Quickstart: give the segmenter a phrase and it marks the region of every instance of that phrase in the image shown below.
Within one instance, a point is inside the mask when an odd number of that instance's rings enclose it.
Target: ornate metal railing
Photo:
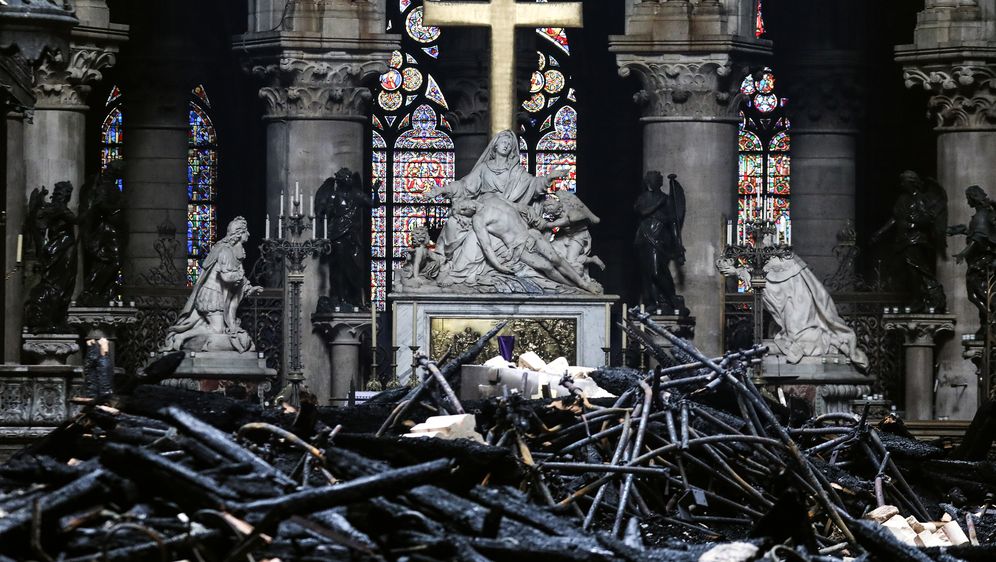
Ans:
[[[856,334],[860,348],[866,352],[869,358],[869,366],[867,374],[874,377],[873,390],[896,400],[901,394],[902,340],[900,335],[886,332],[883,326],[882,315],[885,307],[893,307],[909,300],[909,296],[901,293],[873,292],[839,292],[832,295],[840,314]],[[753,329],[752,295],[740,293],[726,293],[724,301],[725,318],[723,338],[725,349],[738,349],[751,345]],[[773,334],[772,321],[766,312],[763,324],[765,338]]]
[[[164,341],[168,328],[174,324],[190,293],[190,289],[179,287],[139,287],[124,287],[122,300],[128,303],[134,302],[139,311],[137,324],[120,334],[117,348],[118,365],[132,372],[148,362],[151,353],[159,350]],[[242,326],[252,337],[258,350],[265,354],[268,366],[280,370],[282,362],[283,289],[266,289],[261,293],[247,298],[242,302],[238,314]]]

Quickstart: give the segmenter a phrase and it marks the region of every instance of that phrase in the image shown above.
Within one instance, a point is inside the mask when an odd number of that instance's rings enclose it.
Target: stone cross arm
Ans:
[[[492,33],[491,44],[491,65],[490,94],[491,132],[492,136],[503,130],[514,130],[515,100],[515,85],[514,36],[516,27],[582,27],[582,2],[550,3],[520,2],[513,0],[492,0],[485,2],[431,1],[425,2],[423,24],[433,26],[468,26],[489,27]]]

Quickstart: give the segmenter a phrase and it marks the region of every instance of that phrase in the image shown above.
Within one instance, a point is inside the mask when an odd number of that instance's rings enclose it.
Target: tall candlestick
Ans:
[[[622,331],[622,335],[621,346],[623,351],[624,357],[627,347],[628,338],[626,330],[625,329]],[[622,305],[622,316],[621,314],[624,326],[628,317],[628,305],[624,303]]]
[[[265,223],[265,238],[268,239],[270,238],[270,218],[268,213],[266,214]]]

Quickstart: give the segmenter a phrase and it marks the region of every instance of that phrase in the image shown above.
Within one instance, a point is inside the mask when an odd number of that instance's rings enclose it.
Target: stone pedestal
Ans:
[[[933,415],[935,394],[934,369],[934,350],[937,337],[943,333],[954,331],[955,315],[918,314],[883,315],[883,325],[886,330],[903,332],[904,338],[905,418],[911,420],[927,420],[934,419]]]
[[[402,382],[410,376],[413,351],[421,350],[437,360],[454,339],[460,339],[462,343],[472,343],[477,339],[467,335],[467,331],[483,334],[497,322],[508,318],[520,322],[523,331],[566,339],[574,338],[574,345],[563,351],[565,356],[573,352],[574,357],[565,357],[570,364],[588,367],[598,367],[606,364],[606,351],[610,346],[607,336],[611,320],[611,307],[619,298],[614,295],[527,295],[523,294],[429,295],[391,294],[388,298],[394,310],[393,329],[393,344],[396,348],[397,371]],[[516,334],[515,350],[524,351],[523,334]],[[556,357],[543,357],[550,361]],[[540,322],[531,327],[530,322]]]
[[[846,356],[831,354],[819,357],[803,357],[799,363],[791,364],[787,362],[785,356],[778,353],[773,341],[767,340],[763,343],[773,350],[762,359],[763,374],[765,383],[781,385],[785,395],[805,400],[812,409],[813,415],[851,411],[851,401],[871,393],[872,378],[862,374],[857,370]]]
[[[77,334],[34,334],[24,333],[22,348],[23,354],[29,365],[62,366],[67,365],[72,357],[80,351]]]
[[[42,365],[0,365],[0,460],[4,460],[16,450],[50,432],[76,414],[78,408],[69,401],[80,394],[82,386],[82,368],[77,366],[46,364]],[[67,343],[75,344],[75,335],[73,341]]]
[[[349,399],[351,390],[362,390],[364,386],[364,377],[368,370],[361,362],[361,347],[365,341],[369,346],[371,315],[367,312],[350,310],[321,314],[313,314],[312,323],[316,330],[323,334],[330,351],[331,361],[330,376],[326,381],[314,376],[311,380],[310,389],[318,398],[320,404],[331,403],[341,406],[341,402]]]
[[[88,340],[107,339],[109,343],[109,350],[108,354],[114,363],[115,359],[116,340],[119,328],[126,328],[137,323],[138,309],[133,307],[82,307],[70,306],[68,313],[67,323],[78,330],[84,343]]]
[[[979,403],[986,399],[992,400],[996,386],[996,372],[994,372],[994,365],[992,348],[990,351],[990,358],[988,366],[984,361],[985,353],[985,343],[981,340],[964,338],[962,341],[963,353],[963,357],[975,365],[977,376],[978,400]],[[962,388],[963,392],[968,389]]]
[[[215,351],[211,352],[188,352],[172,378],[164,380],[159,384],[208,392],[221,392],[229,396],[241,399],[255,393],[260,401],[269,390],[277,376],[277,370],[267,367],[265,356],[259,352]],[[238,395],[228,391],[232,387],[239,387]],[[149,361],[154,361],[157,357],[152,357]]]
[[[672,333],[684,339],[691,340],[694,338],[695,326],[695,318],[687,316],[660,314],[660,311],[654,311],[657,313],[651,315],[651,320]],[[654,343],[669,352],[674,345],[668,339],[648,331]],[[648,361],[649,368],[653,369],[659,364],[653,354],[648,354]]]

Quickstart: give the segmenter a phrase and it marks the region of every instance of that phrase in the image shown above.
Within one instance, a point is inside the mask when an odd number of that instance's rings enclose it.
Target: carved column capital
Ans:
[[[728,60],[672,61],[619,57],[619,74],[624,77],[636,74],[643,88],[634,95],[634,101],[641,106],[645,118],[712,120],[736,120],[740,82],[747,73],[746,65],[736,64]]]
[[[67,54],[57,49],[45,49],[36,65],[34,91],[39,109],[55,107],[77,107],[86,110],[86,100],[93,85],[103,78],[102,71],[113,66],[117,60],[117,50],[93,43],[79,44],[74,43]]]
[[[860,62],[846,53],[830,51],[815,51],[796,58],[792,63],[782,66],[779,74],[785,97],[791,101],[790,113],[794,130],[817,129],[839,130],[856,129],[864,116],[866,89]]]
[[[931,93],[928,104],[928,115],[933,118],[936,129],[996,129],[996,64],[955,64],[951,65],[939,65],[909,66],[904,69],[904,80],[907,88],[919,87]]]
[[[911,347],[933,347],[938,336],[946,332],[953,332],[955,325],[955,315],[923,314],[901,314],[899,315],[883,315],[883,325],[886,331],[901,331],[904,336],[904,346]]]
[[[265,119],[334,119],[365,120],[372,93],[366,82],[387,70],[385,61],[364,57],[351,60],[322,60],[292,57],[282,57],[275,61],[247,64],[246,71],[266,84],[259,91],[259,95],[266,103]]]

